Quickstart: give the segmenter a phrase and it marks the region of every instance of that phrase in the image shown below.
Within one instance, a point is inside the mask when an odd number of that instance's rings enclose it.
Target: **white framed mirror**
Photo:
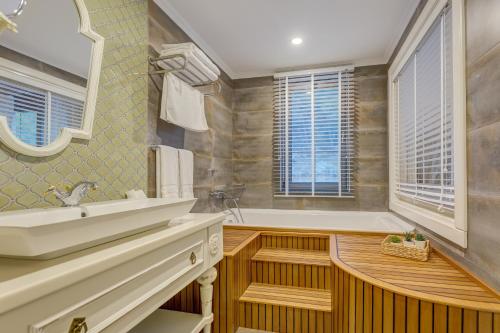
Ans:
[[[87,9],[83,0],[27,0],[20,14],[11,18],[17,26],[17,32],[6,30],[0,32],[0,140],[9,148],[24,155],[39,157],[54,155],[66,148],[73,138],[87,140],[91,138],[104,43],[104,38],[92,30]],[[0,4],[0,11],[7,15],[20,6],[21,0],[2,0]]]

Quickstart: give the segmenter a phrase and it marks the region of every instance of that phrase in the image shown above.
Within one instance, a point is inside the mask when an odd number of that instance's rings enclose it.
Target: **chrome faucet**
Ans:
[[[243,216],[239,207],[238,202],[246,188],[245,184],[236,184],[229,188],[225,186],[218,187],[214,190],[209,192],[209,197],[213,198],[217,200],[221,200],[224,206],[235,218],[235,223],[244,223]],[[228,205],[228,201],[233,202],[235,207],[233,209]],[[238,212],[238,215],[232,210],[236,208]]]
[[[91,190],[96,190],[98,187],[96,182],[84,181],[78,183],[71,189],[66,192],[58,190],[55,186],[50,186],[47,191],[46,194],[50,193],[54,193],[57,199],[61,201],[65,207],[70,207],[79,206],[80,202],[87,194]]]

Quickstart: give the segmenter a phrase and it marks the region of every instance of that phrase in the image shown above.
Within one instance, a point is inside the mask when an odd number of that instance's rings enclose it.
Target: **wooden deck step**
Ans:
[[[273,333],[273,332],[261,330],[254,329],[248,328],[239,327],[236,333]]]
[[[273,305],[326,312],[332,312],[331,292],[329,290],[306,288],[272,285],[252,282],[239,300],[242,302]]]
[[[252,261],[273,262],[292,264],[298,264],[330,267],[331,261],[328,253],[324,251],[317,251],[297,249],[279,248],[262,248],[252,257]]]

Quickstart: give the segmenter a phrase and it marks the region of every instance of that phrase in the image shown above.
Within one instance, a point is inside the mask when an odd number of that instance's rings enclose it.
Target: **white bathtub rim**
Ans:
[[[356,224],[347,226],[321,226],[288,224],[286,223],[277,225],[269,224],[264,224],[248,223],[248,220],[244,223],[235,223],[234,218],[230,212],[225,212],[232,221],[230,222],[226,220],[223,224],[230,226],[249,228],[282,229],[308,230],[315,231],[336,231],[355,232],[378,233],[402,233],[414,230],[415,226],[403,220],[393,213],[385,211],[381,212],[365,211],[334,211],[312,210],[256,209],[254,208],[242,208],[241,210],[244,218],[246,213],[277,215],[303,215],[311,217],[318,216],[334,216],[339,217],[353,215],[360,217],[387,218],[392,223],[396,224],[399,228],[388,227],[383,229],[379,228],[372,228],[360,226],[356,227]],[[378,223],[385,223],[383,220]]]

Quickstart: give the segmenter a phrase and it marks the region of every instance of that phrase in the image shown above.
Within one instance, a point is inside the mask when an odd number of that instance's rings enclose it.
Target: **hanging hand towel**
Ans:
[[[180,190],[179,183],[179,154],[177,149],[166,146],[158,146],[156,153],[156,175],[157,197],[160,198],[179,199]]]
[[[201,93],[173,75],[169,74],[164,76],[160,118],[161,119],[192,131],[207,131],[208,127],[204,110],[204,97]]]
[[[179,158],[180,174],[180,178],[181,198],[186,199],[190,198],[194,198],[193,189],[194,161],[192,152],[184,149],[179,149]]]

